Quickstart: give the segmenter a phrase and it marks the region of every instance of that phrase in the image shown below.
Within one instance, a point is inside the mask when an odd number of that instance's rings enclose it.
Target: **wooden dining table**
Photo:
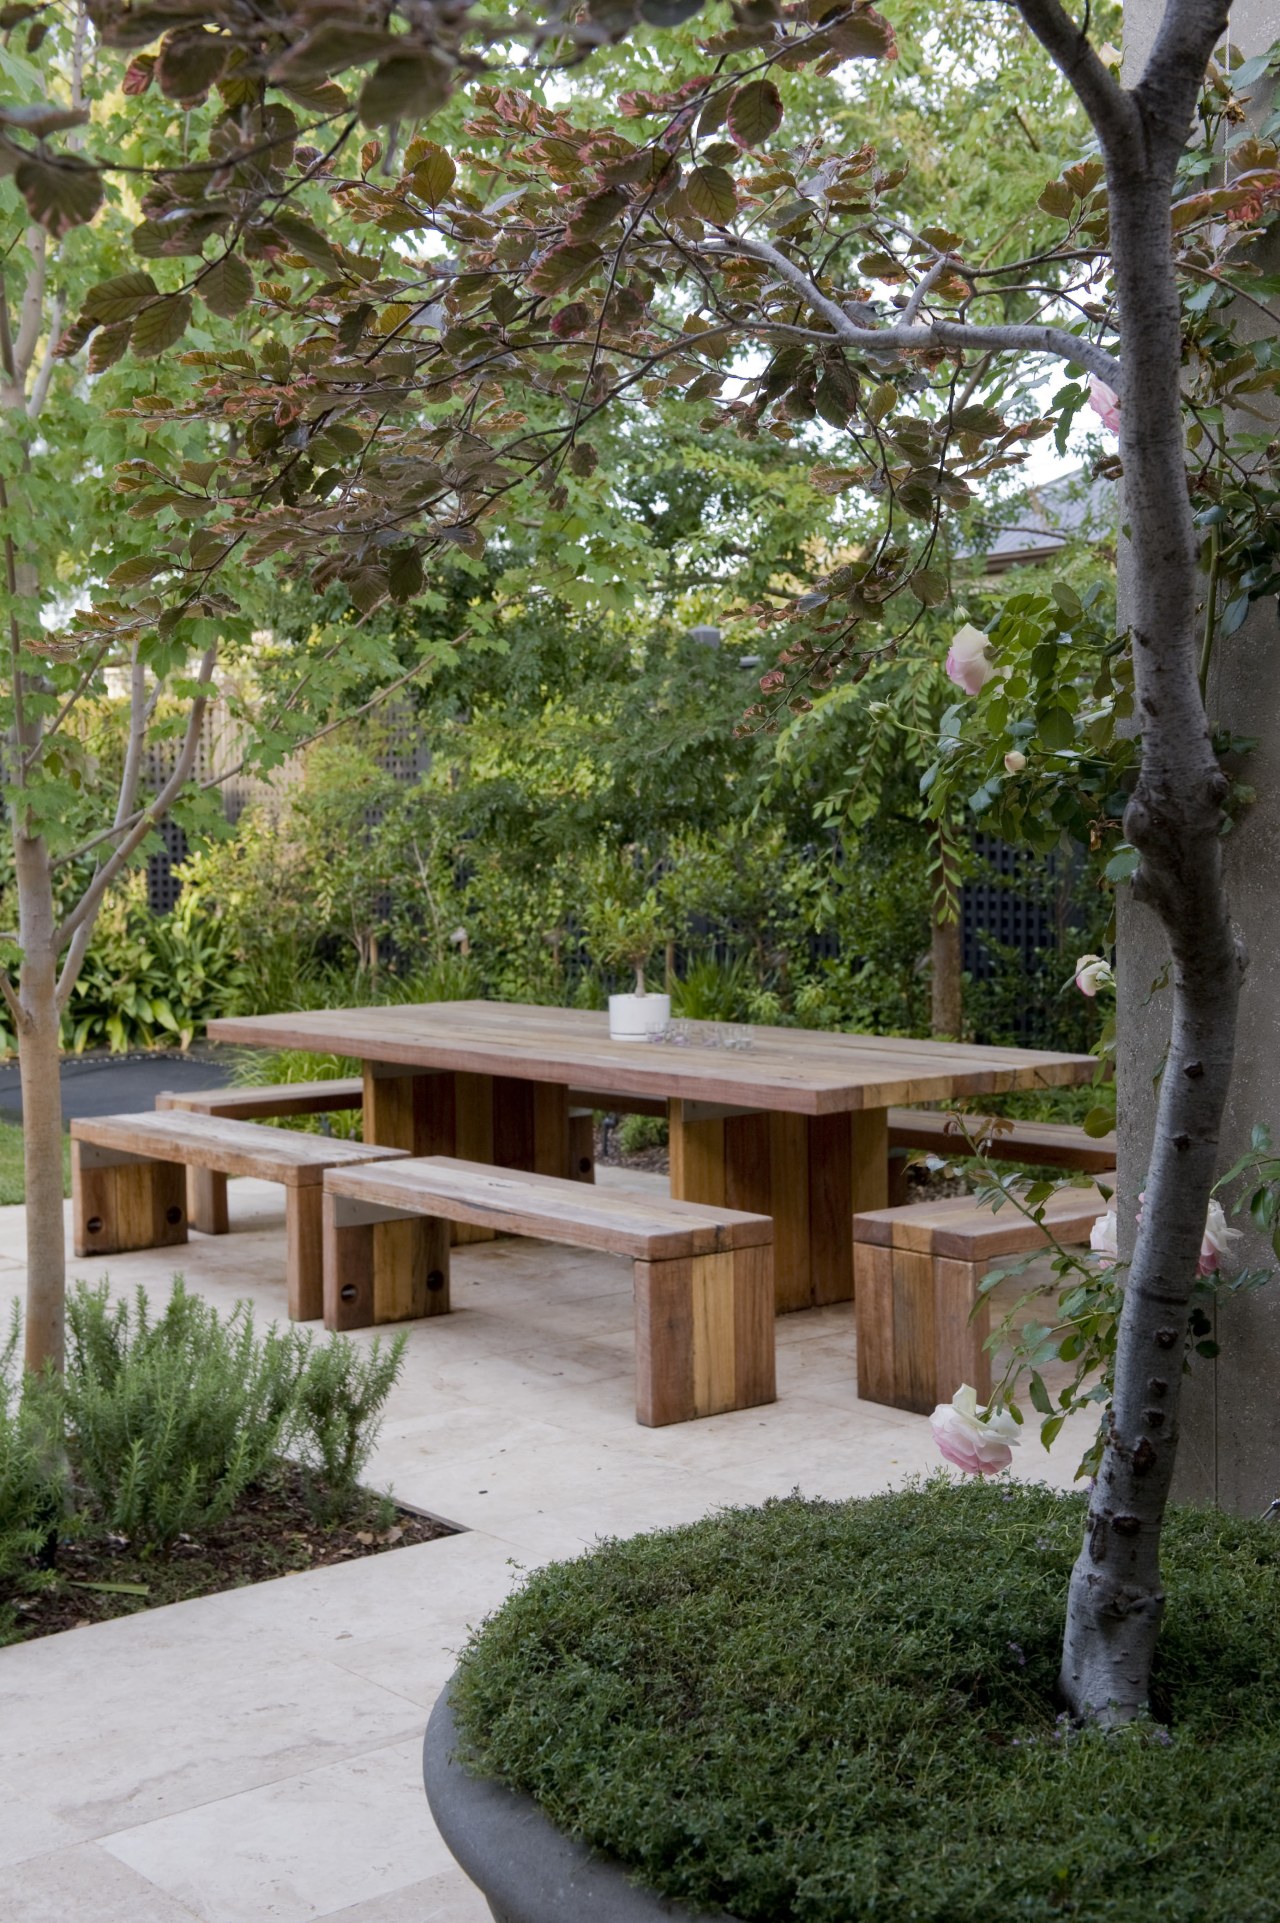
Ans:
[[[557,1176],[568,1173],[569,1113],[575,1097],[590,1096],[587,1106],[666,1103],[670,1127],[670,1184],[674,1197],[773,1217],[778,1309],[791,1310],[850,1299],[853,1292],[852,1216],[888,1204],[888,1113],[889,1107],[1077,1083],[1093,1076],[1093,1057],[1031,1049],[776,1027],[751,1027],[746,1047],[716,1046],[717,1025],[693,1025],[698,1038],[688,1045],[612,1040],[604,1013],[474,1000],[221,1018],[208,1024],[210,1038],[221,1043],[337,1054],[363,1063],[365,1141],[422,1155],[446,1155]]]

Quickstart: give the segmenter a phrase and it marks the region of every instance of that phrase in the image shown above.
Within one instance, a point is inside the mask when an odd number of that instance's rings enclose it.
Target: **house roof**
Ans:
[[[1072,539],[1082,537],[1099,540],[1115,538],[1117,505],[1114,483],[1080,468],[1023,493],[1007,510],[1012,517],[1008,522],[979,525],[975,545],[983,550],[985,572],[999,574],[1015,566],[1043,564]]]

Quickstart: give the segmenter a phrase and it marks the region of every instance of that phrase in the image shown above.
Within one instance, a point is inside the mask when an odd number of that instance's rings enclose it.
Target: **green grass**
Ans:
[[[1061,1923],[1275,1923],[1280,1916],[1280,1840],[1266,1803],[1280,1760],[1280,1531],[1213,1513],[1173,1512],[1166,1537],[1167,1607],[1154,1701],[1161,1719],[1110,1736],[1070,1726],[1054,1701],[1067,1578],[1080,1541],[1082,1498],[1036,1488],[934,1482],[849,1504],[783,1500],[599,1548],[538,1573],[483,1627],[465,1655],[456,1699],[466,1761],[533,1794],[558,1825],[632,1867],[640,1880],[695,1909],[724,1907],[747,1923]]]
[[[0,1206],[19,1204],[25,1200],[25,1183],[23,1161],[23,1132],[20,1126],[0,1121]],[[63,1136],[63,1196],[70,1196],[70,1138]]]

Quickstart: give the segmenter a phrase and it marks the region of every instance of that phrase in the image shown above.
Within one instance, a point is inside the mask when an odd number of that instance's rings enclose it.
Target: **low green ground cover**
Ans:
[[[695,1908],[724,1908],[747,1923],[1002,1923],[1175,1923],[1274,1923],[1280,1915],[1280,1843],[1266,1800],[1280,1763],[1280,1530],[1187,1509],[1173,1513],[1164,1541],[1170,1601],[1157,1664],[1156,1720],[1113,1736],[1071,1727],[1053,1700],[1068,1574],[1080,1541],[1082,1498],[1024,1486],[932,1483],[848,1504],[789,1499],[621,1542],[539,1572],[485,1625],[463,1659],[456,1703],[468,1764],[531,1792],[558,1825],[629,1865],[643,1882]]]

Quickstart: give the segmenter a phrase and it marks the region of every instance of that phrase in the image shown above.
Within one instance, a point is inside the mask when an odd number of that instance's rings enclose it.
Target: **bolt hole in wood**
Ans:
[[[445,1286],[445,1276],[441,1270],[432,1270],[427,1277],[427,1287],[429,1291],[437,1292]],[[344,1297],[346,1292],[344,1289]]]
[[[342,1287],[340,1292],[343,1300],[348,1302],[352,1302],[356,1299],[357,1290],[354,1284],[347,1284]]]
[[[89,1232],[95,1235],[101,1232],[103,1225],[103,1219],[95,1216],[90,1219],[87,1225]]]
[[[166,1212],[166,1221],[171,1225],[177,1225],[183,1218],[183,1213],[181,1209],[176,1206],[170,1206]]]

